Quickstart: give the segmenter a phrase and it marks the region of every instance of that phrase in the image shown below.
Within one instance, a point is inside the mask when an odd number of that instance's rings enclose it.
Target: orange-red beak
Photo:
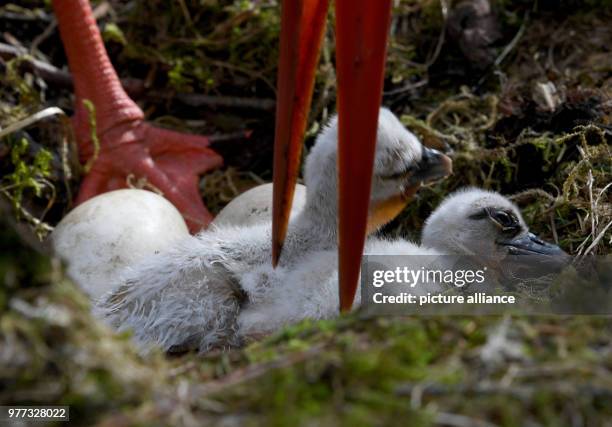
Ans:
[[[362,254],[365,241],[379,110],[382,96],[387,39],[390,21],[391,0],[336,0],[336,62],[338,85],[337,99],[339,119],[338,187],[339,201],[339,279],[340,311],[351,310],[358,282]]]
[[[328,7],[328,0],[282,0],[282,15],[279,66],[277,86],[277,100],[274,157],[273,188],[272,258],[274,267],[278,263],[287,229],[302,150],[304,134],[311,102],[316,67],[324,31]]]
[[[339,276],[340,310],[345,311],[351,308],[357,286],[366,231],[379,108],[381,103],[387,39],[390,20],[391,0],[336,0],[336,64],[338,81],[339,145],[338,159],[339,189]],[[277,263],[286,233],[302,147],[302,141],[313,88],[314,72],[322,39],[328,2],[324,0],[283,0],[282,18],[274,168],[273,227],[272,237],[273,263]]]

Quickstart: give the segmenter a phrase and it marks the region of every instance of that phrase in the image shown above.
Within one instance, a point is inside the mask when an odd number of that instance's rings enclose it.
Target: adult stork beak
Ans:
[[[339,277],[340,309],[345,312],[351,308],[358,282],[361,257],[365,240],[379,109],[381,102],[387,39],[390,20],[391,0],[336,0],[336,63],[338,83],[339,147],[338,155],[339,231]],[[272,258],[274,266],[278,262],[287,228],[302,146],[302,141],[312,94],[315,68],[322,39],[328,0],[283,0],[275,141],[272,241]]]
[[[338,84],[337,100],[339,121],[338,182],[339,206],[339,283],[340,311],[347,311],[351,309],[357,287],[368,219],[368,213],[379,110],[381,102],[388,31],[390,22],[391,0],[336,0],[336,64]]]
[[[280,42],[279,69],[278,73],[273,183],[272,261],[275,267],[278,262],[287,230],[303,144],[303,139],[312,97],[315,71],[324,32],[329,0],[283,0]]]

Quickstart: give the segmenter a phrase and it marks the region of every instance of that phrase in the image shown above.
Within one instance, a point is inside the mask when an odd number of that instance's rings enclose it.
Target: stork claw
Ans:
[[[213,217],[203,204],[199,191],[199,174],[218,167],[222,164],[222,158],[208,147],[208,140],[204,137],[185,134],[154,127],[144,122],[140,122],[135,125],[131,123],[129,132],[118,125],[113,129],[124,135],[130,134],[133,138],[125,141],[122,145],[113,146],[113,139],[103,136],[100,142],[100,150],[91,169],[83,180],[76,202],[78,204],[101,193],[127,187],[129,176],[146,181],[150,188],[160,192],[181,211],[191,232],[196,232],[207,226]]]

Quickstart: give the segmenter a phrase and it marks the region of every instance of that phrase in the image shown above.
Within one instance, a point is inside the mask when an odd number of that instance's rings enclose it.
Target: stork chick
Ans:
[[[543,267],[550,271],[560,270],[571,258],[557,246],[543,241],[530,232],[517,206],[500,194],[475,188],[466,188],[449,195],[428,218],[422,233],[422,245],[402,239],[390,240],[372,237],[366,243],[365,253],[369,255],[402,255],[406,266],[415,271],[422,268],[445,270],[455,268],[449,255],[471,256],[478,262],[487,265],[500,275],[523,274],[527,271],[541,272]],[[277,286],[271,286],[261,293],[256,304],[250,304],[241,311],[238,322],[241,336],[255,338],[274,332],[284,326],[307,318],[316,319],[337,317],[338,295],[336,291],[337,287],[336,252],[327,250],[314,253],[284,280],[277,280]],[[447,288],[444,284],[435,283],[419,283],[408,291],[416,295],[444,292]],[[355,307],[360,305],[360,292],[358,292]]]
[[[545,242],[529,231],[518,207],[508,199],[497,193],[474,188],[466,188],[456,192],[446,198],[427,220],[422,235],[422,244],[427,247],[434,248],[444,254],[455,254],[476,256],[482,263],[492,267],[501,274],[528,274],[531,268],[535,274],[544,270],[557,270],[569,263],[570,257],[556,245]]]
[[[97,312],[119,330],[133,330],[135,339],[144,347],[155,344],[166,350],[196,348],[203,351],[212,347],[238,345],[243,341],[237,322],[240,311],[254,304],[271,288],[297,271],[310,255],[322,251],[337,252],[337,120],[335,117],[319,136],[306,161],[305,178],[307,185],[306,203],[302,212],[290,223],[283,253],[275,270],[271,266],[271,240],[269,223],[243,227],[228,226],[214,227],[195,236],[187,238],[167,250],[149,257],[126,272],[120,284],[98,304]],[[373,231],[397,215],[418,189],[423,181],[441,178],[451,172],[451,159],[436,151],[423,147],[417,138],[403,127],[397,118],[384,107],[379,114],[375,160],[369,209],[369,230]],[[338,268],[333,259],[328,259],[331,269]]]

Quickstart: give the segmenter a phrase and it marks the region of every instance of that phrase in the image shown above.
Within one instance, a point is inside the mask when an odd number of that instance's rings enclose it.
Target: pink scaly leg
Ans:
[[[76,202],[80,203],[100,193],[127,186],[127,177],[144,178],[163,193],[182,213],[191,231],[195,232],[207,226],[212,217],[204,205],[198,190],[198,175],[222,165],[222,158],[209,147],[210,141],[205,137],[175,132],[155,127],[145,122],[143,112],[126,94],[108,57],[88,0],[53,0],[53,5],[70,69],[74,77],[75,93],[75,112],[73,123],[81,161],[85,164],[95,153],[89,117],[84,101],[89,100],[95,107],[96,132],[100,143],[99,151],[91,169],[83,181]]]

